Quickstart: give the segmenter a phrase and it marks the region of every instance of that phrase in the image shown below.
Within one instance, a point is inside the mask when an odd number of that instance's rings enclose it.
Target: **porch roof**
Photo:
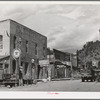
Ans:
[[[0,56],[0,60],[6,59],[7,58],[11,56],[9,55],[5,56]]]

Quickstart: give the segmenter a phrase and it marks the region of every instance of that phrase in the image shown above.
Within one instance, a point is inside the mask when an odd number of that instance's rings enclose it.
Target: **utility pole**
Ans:
[[[71,70],[71,77],[73,80],[73,71],[72,60],[72,54],[70,52],[70,58]]]
[[[18,43],[18,49],[20,50],[19,63],[18,68],[19,80],[19,86],[22,85],[23,85],[23,71],[20,73],[20,68],[21,70],[20,66],[21,68],[21,43],[22,41],[20,37],[19,36]],[[22,78],[20,80],[20,75],[21,73],[22,74]]]
[[[49,61],[48,70],[48,77],[50,82],[51,80],[51,68],[50,63],[51,55],[50,48],[48,48],[49,53],[48,51],[49,57],[48,55],[49,59],[48,57]]]
[[[99,28],[99,34],[98,39],[100,42],[100,30]]]

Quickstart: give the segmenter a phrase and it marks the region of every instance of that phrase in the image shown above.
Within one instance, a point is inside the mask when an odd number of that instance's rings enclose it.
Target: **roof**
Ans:
[[[6,55],[8,56],[0,56],[0,60],[10,57],[10,55]]]
[[[1,20],[0,23],[6,21],[8,21],[13,22],[22,26],[30,30],[31,31],[35,32],[35,33],[44,37],[47,38],[46,36],[30,28],[14,20],[10,19],[4,19],[6,20]]]
[[[97,69],[94,71],[99,72],[100,72],[100,69]]]

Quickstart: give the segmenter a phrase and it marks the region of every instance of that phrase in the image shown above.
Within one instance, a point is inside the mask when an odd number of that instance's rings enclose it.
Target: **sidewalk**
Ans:
[[[51,81],[56,81],[67,80],[71,80],[71,78],[53,78],[55,79],[51,79]],[[37,79],[37,82],[41,82],[43,80],[41,79]]]
[[[67,80],[71,80],[71,78],[56,78],[51,80],[52,81],[56,81]]]
[[[51,81],[56,81],[69,80],[79,80],[81,78],[72,78],[74,79],[70,78],[53,78],[55,79],[51,79]],[[42,82],[44,80],[40,79],[37,79],[37,82]]]

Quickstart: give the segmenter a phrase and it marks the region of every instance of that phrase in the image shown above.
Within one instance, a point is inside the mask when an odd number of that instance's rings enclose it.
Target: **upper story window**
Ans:
[[[14,36],[14,50],[16,47],[16,36]]]
[[[36,42],[35,44],[35,55],[39,54],[38,53],[38,47]]]
[[[45,52],[46,49],[44,45],[43,48],[43,55],[45,58],[46,54],[45,56],[46,50]]]
[[[28,52],[28,41],[26,39],[26,52]]]
[[[4,36],[0,35],[0,49],[3,49],[3,37]]]

